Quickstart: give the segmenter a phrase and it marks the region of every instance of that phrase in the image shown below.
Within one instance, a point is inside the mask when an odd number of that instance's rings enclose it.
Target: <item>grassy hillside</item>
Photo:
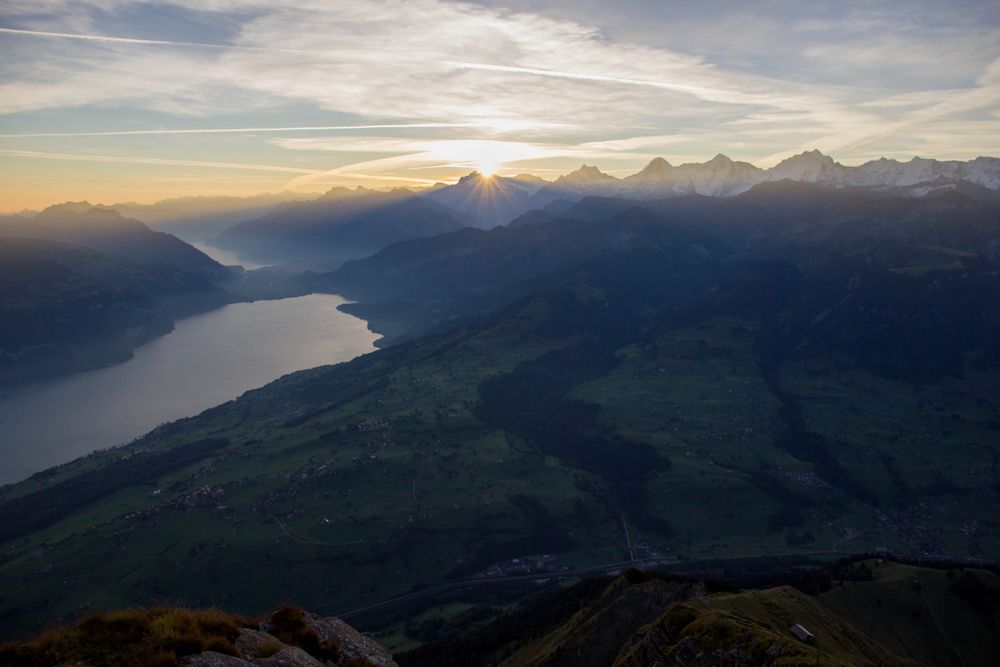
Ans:
[[[766,576],[825,591],[814,597],[788,584],[743,590],[718,580],[697,581],[664,574],[629,570],[612,580],[590,580],[527,603],[504,614],[488,625],[452,636],[397,655],[400,666],[413,667],[477,664],[510,667],[553,667],[585,664],[593,667],[702,666],[733,664],[752,666],[798,665],[927,667],[931,665],[964,664],[972,667],[992,664],[998,608],[983,606],[997,595],[988,591],[997,579],[993,572],[965,570],[980,579],[982,589],[960,585],[962,572],[871,560],[854,560],[800,570],[774,569]],[[916,582],[951,582],[920,599],[920,616],[949,619],[946,632],[916,620],[911,595],[894,588],[899,580],[912,592],[920,591]],[[803,641],[792,632],[792,625],[801,625],[813,636]],[[933,647],[946,648],[948,656],[926,650]],[[970,618],[970,600],[979,607]],[[878,600],[879,609],[872,614],[872,600]]]
[[[1000,577],[992,571],[960,568],[937,570],[871,559],[855,565],[858,581],[843,581],[818,597],[820,603],[857,626],[865,628],[870,636],[891,650],[924,663],[945,667],[964,665],[988,665],[994,662],[1000,648]]]
[[[241,627],[251,625],[251,621],[216,610],[190,610],[175,608],[149,609],[126,609],[90,615],[70,626],[53,629],[29,641],[0,644],[0,660],[12,667],[30,667],[35,665],[96,664],[112,666],[144,665],[151,667],[168,667],[179,664],[180,658],[208,650],[236,657],[240,653],[234,644]]]
[[[638,667],[651,664],[682,665],[712,665],[731,660],[739,664],[804,666],[817,664],[829,667],[873,667],[888,665],[917,667],[918,663],[901,657],[885,649],[864,632],[828,610],[808,596],[790,587],[717,595],[689,600],[672,606],[655,623],[637,630],[612,663],[618,667]],[[807,642],[796,638],[789,629],[796,623],[804,627],[816,638]]]

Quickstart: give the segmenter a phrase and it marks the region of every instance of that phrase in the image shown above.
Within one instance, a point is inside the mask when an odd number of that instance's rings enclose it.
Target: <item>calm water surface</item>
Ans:
[[[376,337],[362,320],[335,310],[345,300],[335,295],[313,295],[290,299],[233,304],[205,314],[179,320],[174,331],[137,349],[134,358],[124,363],[0,394],[0,484],[20,480],[39,470],[68,461],[97,449],[130,441],[164,422],[193,415],[293,371],[348,360],[374,349]]]

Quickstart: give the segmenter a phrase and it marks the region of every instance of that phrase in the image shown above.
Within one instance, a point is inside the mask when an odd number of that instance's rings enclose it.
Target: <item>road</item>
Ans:
[[[613,576],[628,568],[640,570],[672,570],[694,571],[719,566],[724,563],[735,563],[766,559],[806,558],[815,557],[842,557],[859,555],[859,552],[835,550],[820,550],[809,552],[790,552],[738,558],[695,560],[683,560],[672,558],[625,560],[594,567],[527,574],[486,577],[480,576],[465,577],[441,583],[365,606],[335,613],[345,619],[418,599],[423,596],[430,597],[467,588],[572,579],[609,575]],[[974,566],[998,566],[997,561],[973,558],[951,559],[955,562],[961,561]],[[333,601],[313,607],[315,609],[331,606],[341,601]],[[925,557],[926,562],[933,562],[935,557]],[[886,558],[892,559],[892,554],[881,554]],[[918,562],[921,558],[909,558]]]

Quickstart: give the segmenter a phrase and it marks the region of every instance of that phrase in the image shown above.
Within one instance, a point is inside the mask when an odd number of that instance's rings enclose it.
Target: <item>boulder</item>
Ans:
[[[336,617],[322,618],[307,613],[307,622],[322,642],[336,639],[339,643],[340,663],[353,658],[366,660],[376,667],[397,667],[397,663],[393,660],[392,655],[376,642],[366,637],[345,622]]]

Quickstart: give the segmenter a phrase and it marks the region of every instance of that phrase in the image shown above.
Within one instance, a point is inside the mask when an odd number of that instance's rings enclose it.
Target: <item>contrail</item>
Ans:
[[[750,104],[771,106],[782,108],[790,105],[797,109],[801,107],[786,98],[748,93],[738,91],[660,81],[562,71],[536,68],[479,63],[447,61],[443,64],[467,70],[509,73],[579,81],[584,81],[650,88],[680,92],[709,101],[730,104]]]
[[[712,94],[717,92],[703,87],[647,80],[588,74],[515,66],[510,66],[480,63],[458,62],[448,61],[446,64],[463,69],[521,74],[564,79],[599,82],[674,90],[699,95]]]
[[[250,133],[274,133],[304,131],[335,131],[387,129],[480,127],[488,124],[480,123],[402,123],[398,124],[339,125],[327,126],[300,126],[278,127],[174,129],[79,132],[49,132],[0,134],[0,138],[83,137],[193,134]]]
[[[312,53],[311,51],[296,49],[289,49],[274,47],[265,47],[166,40],[158,40],[69,33],[40,31],[6,28],[0,28],[0,33],[42,37],[60,38],[107,43],[114,43],[136,45],[169,46],[191,47],[224,50],[232,49],[271,52],[300,53]]]
[[[585,81],[661,89],[685,93],[711,101],[740,104],[758,104],[775,105],[774,101],[765,97],[730,91],[725,91],[699,86],[658,81],[515,66],[453,61],[437,61],[438,64],[470,70],[510,73],[581,81]],[[0,28],[0,33],[100,42],[139,45],[204,48],[222,50],[236,50],[306,54],[315,56],[317,51],[311,50],[181,41],[131,38],[5,28]]]
[[[256,164],[164,159],[127,156],[90,155],[82,154],[52,153],[47,152],[6,149],[0,149],[0,155],[31,158],[77,161],[110,162],[142,164],[174,166],[184,166],[226,169],[236,169],[290,173],[311,175],[325,173],[324,171],[292,167]]]

